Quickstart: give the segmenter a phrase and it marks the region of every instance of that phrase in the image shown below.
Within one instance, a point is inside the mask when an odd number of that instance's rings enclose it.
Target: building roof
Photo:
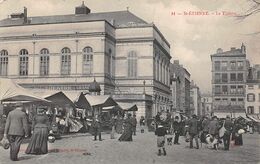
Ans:
[[[216,53],[211,55],[211,57],[232,57],[232,56],[236,57],[237,56],[246,57],[246,55],[241,52],[241,49],[231,49],[233,50],[222,52]]]
[[[1,20],[0,21],[0,27],[11,26],[35,25],[43,24],[47,24],[68,23],[74,23],[83,22],[94,21],[105,20],[110,23],[116,27],[124,27],[136,25],[144,25],[149,24],[143,20],[135,15],[129,11],[117,11],[113,12],[105,12],[97,13],[81,14],[77,15],[73,14],[67,15],[63,15],[43,16],[27,17],[28,22],[25,24],[23,18],[17,19],[8,18]]]

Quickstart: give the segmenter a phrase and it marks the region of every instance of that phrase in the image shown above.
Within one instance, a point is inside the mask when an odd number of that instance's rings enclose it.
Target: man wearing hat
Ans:
[[[193,148],[193,138],[195,138],[196,145],[196,149],[199,149],[198,136],[199,133],[198,128],[198,122],[197,117],[194,113],[194,115],[192,115],[192,118],[189,122],[189,127],[190,143],[190,148]]]
[[[10,159],[13,161],[18,161],[18,156],[17,158],[20,148],[20,146],[24,137],[28,137],[29,131],[27,118],[25,112],[23,112],[23,108],[21,103],[17,103],[15,106],[15,109],[9,113],[7,118],[5,128],[4,137],[8,138],[8,139],[10,143]]]
[[[224,125],[224,126],[226,130],[226,132],[224,134],[223,138],[224,146],[224,150],[229,150],[230,140],[231,133],[233,128],[233,124],[229,115],[227,115],[226,118]]]

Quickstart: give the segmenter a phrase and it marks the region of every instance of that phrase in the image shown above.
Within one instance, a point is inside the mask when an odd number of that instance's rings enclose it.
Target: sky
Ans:
[[[127,6],[129,11],[146,21],[146,22],[155,24],[170,44],[172,60],[179,60],[182,65],[190,72],[191,78],[199,87],[202,93],[211,92],[211,62],[210,55],[215,53],[218,47],[227,52],[232,47],[240,48],[241,44],[244,43],[247,51],[247,58],[251,64],[260,64],[260,34],[253,34],[260,31],[260,13],[249,17],[242,21],[237,19],[234,15],[239,15],[244,13],[253,6],[252,0],[85,0],[85,5],[89,7],[92,13],[100,12],[117,11],[127,10]],[[0,19],[6,18],[12,13],[22,12],[25,5],[28,11],[28,16],[56,15],[73,14],[75,7],[81,4],[83,0],[0,0]],[[194,15],[193,12],[208,12],[210,15]],[[184,14],[190,12],[190,16]]]

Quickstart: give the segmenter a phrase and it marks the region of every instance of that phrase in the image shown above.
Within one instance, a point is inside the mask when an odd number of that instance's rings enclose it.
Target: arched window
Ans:
[[[85,47],[83,50],[83,74],[92,74],[93,70],[93,49],[90,47]]]
[[[8,71],[8,51],[6,50],[2,50],[0,53],[0,76],[6,76]]]
[[[127,57],[129,58],[127,58],[128,64],[128,77],[137,77],[137,55],[135,51],[130,51],[132,52],[129,52]]]
[[[70,54],[71,52],[69,48],[66,47],[62,49],[61,52],[62,53],[61,56],[62,54],[61,59],[61,75],[70,75],[71,69],[71,56]]]
[[[247,101],[250,102],[254,102],[255,100],[255,94],[251,93],[247,94]]]
[[[41,50],[40,53],[40,76],[44,76],[49,75],[49,50],[45,48]]]
[[[28,74],[28,62],[29,58],[28,51],[26,49],[22,49],[21,51],[20,49],[19,57],[20,55],[19,59],[20,63],[19,61],[19,72],[20,76],[27,76]]]

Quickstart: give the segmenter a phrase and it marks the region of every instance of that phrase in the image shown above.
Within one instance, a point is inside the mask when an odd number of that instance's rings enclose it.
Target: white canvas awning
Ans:
[[[121,102],[117,104],[124,110],[127,111],[138,111],[138,109],[136,105],[137,104],[127,103],[123,103]]]
[[[114,100],[113,98],[107,95],[85,95],[86,100],[88,101],[91,106],[98,106],[105,107],[114,106],[118,105]]]
[[[247,117],[253,121],[260,123],[260,120],[259,115],[254,114],[256,115],[253,114],[251,115],[247,115]]]
[[[17,84],[11,79],[4,78],[0,78],[0,101],[6,102],[7,101],[25,101],[23,102],[38,101],[49,102],[49,101],[41,97],[36,94],[35,94],[31,91],[22,87]]]

